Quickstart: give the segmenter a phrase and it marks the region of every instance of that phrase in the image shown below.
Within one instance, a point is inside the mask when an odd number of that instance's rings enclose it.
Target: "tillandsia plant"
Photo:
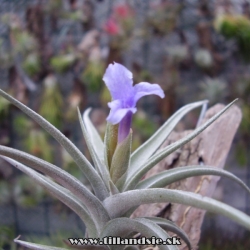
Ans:
[[[191,244],[185,232],[170,221],[162,218],[149,217],[141,218],[129,218],[131,214],[141,204],[168,202],[178,203],[203,209],[212,212],[218,213],[228,217],[250,230],[250,217],[238,210],[221,202],[191,192],[165,189],[166,185],[188,177],[200,175],[216,175],[228,177],[237,182],[250,194],[250,189],[239,179],[229,172],[208,166],[189,166],[168,170],[146,179],[142,179],[146,172],[168,155],[199,134],[224,113],[235,101],[231,103],[201,126],[180,140],[162,149],[158,150],[175,126],[185,114],[196,108],[206,105],[206,101],[201,101],[189,104],[182,108],[166,121],[158,131],[136,150],[131,154],[132,131],[131,126],[132,115],[137,111],[136,104],[139,99],[146,95],[154,94],[163,98],[164,94],[159,85],[143,82],[133,86],[132,73],[119,63],[109,64],[104,75],[103,79],[111,93],[112,101],[107,105],[112,109],[107,119],[107,126],[104,141],[99,136],[89,117],[90,109],[86,110],[82,117],[78,109],[78,112],[81,128],[94,164],[93,166],[73,143],[69,140],[57,129],[42,117],[0,89],[0,94],[32,118],[53,136],[65,149],[72,157],[91,185],[92,192],[76,178],[60,168],[50,163],[21,151],[0,145],[0,153],[4,159],[20,170],[25,173],[75,212],[85,224],[86,228],[85,237],[87,241],[85,246],[79,241],[78,246],[71,246],[81,249],[139,249],[136,243],[138,235],[149,238],[154,236],[164,241],[169,238],[168,231],[174,232],[191,248]],[[35,249],[48,250],[61,248],[36,244],[23,241],[16,238],[15,242],[29,249]],[[101,242],[105,239],[111,239],[111,237],[122,237],[119,245],[114,245],[109,242]],[[178,249],[177,245],[159,245],[159,249]],[[99,245],[91,245],[90,238],[98,238]],[[133,246],[127,241],[133,239]]]

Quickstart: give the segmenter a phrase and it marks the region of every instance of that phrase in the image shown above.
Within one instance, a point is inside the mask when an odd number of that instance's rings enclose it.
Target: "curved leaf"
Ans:
[[[18,239],[20,236],[14,240],[14,242],[19,244],[24,247],[27,247],[28,249],[37,250],[68,250],[64,248],[62,248],[49,246],[38,244],[22,241]]]
[[[150,169],[167,156],[185,144],[191,140],[199,134],[215,121],[217,119],[229,108],[238,100],[236,99],[215,115],[202,125],[189,134],[183,138],[162,149],[161,149],[151,157],[149,159],[145,164],[140,166],[136,173],[134,173],[128,172],[128,173],[123,189],[123,191],[129,190],[134,188],[140,180]]]
[[[166,202],[177,203],[194,207],[206,210],[210,212],[217,213],[225,216],[235,221],[249,230],[250,230],[250,217],[238,210],[228,205],[210,198],[201,196],[201,195],[190,192],[177,190],[173,190],[158,188],[153,189],[133,190],[111,196],[103,201],[106,208],[110,213],[110,218],[115,218],[121,216],[131,209],[143,204],[156,203],[162,203]]]
[[[98,155],[102,162],[104,162],[104,144],[99,134],[94,126],[91,121],[89,117],[89,114],[91,110],[91,108],[89,108],[84,112],[83,116],[83,120],[86,127],[86,129],[88,133],[93,146],[96,153]]]
[[[135,246],[127,246],[127,248],[126,246],[124,250],[139,250],[139,248]]]
[[[135,150],[131,156],[131,164],[129,170],[130,174],[132,175],[139,170],[141,165],[145,163],[149,157],[153,155],[155,152],[163,143],[169,135],[180,120],[189,112],[194,109],[203,105],[209,101],[199,101],[201,102],[197,102],[186,105],[180,109],[169,118],[151,137],[143,144],[136,150]]]
[[[26,166],[14,160],[10,159],[6,157],[2,157],[15,167],[29,176],[45,189],[53,196],[58,199],[75,212],[82,220],[86,225],[89,235],[96,237],[98,236],[96,227],[94,222],[89,213],[90,212],[86,210],[85,206],[80,203],[71,192],[52,181],[51,180]]]
[[[176,224],[169,220],[163,218],[157,217],[142,217],[144,218],[154,222],[155,223],[165,230],[168,231],[170,231],[180,236],[184,241],[187,245],[190,250],[192,249],[191,244],[187,235],[184,230],[177,226]]]
[[[7,156],[27,165],[53,178],[60,184],[71,191],[75,195],[81,200],[88,209],[88,210],[92,216],[96,223],[97,228],[102,228],[106,223],[110,219],[107,212],[100,201],[76,178],[65,171],[59,168],[54,165],[40,159],[36,157],[21,151],[3,146],[0,146],[0,154]]]
[[[145,237],[149,238],[153,236],[160,238],[164,240],[171,237],[164,231],[164,230],[155,223],[149,220],[142,218],[130,219],[132,218],[115,218],[107,223],[107,224],[103,230],[103,231],[100,238],[108,237],[109,236],[126,238],[131,232],[137,232],[141,233]],[[173,250],[179,249],[175,246],[169,245],[159,245],[159,249],[166,250],[166,249]],[[119,250],[121,249],[121,245],[116,245],[118,246],[112,246],[112,250]]]
[[[0,95],[9,101],[14,105],[20,109],[34,120],[59,142],[71,156],[76,163],[83,172],[91,184],[94,191],[97,197],[102,200],[106,198],[109,194],[107,189],[103,181],[95,170],[86,158],[74,144],[60,132],[60,131],[41,116],[23,104],[0,89]]]
[[[78,116],[80,124],[83,134],[85,140],[89,151],[92,159],[97,170],[100,176],[103,180],[105,184],[108,190],[110,178],[109,173],[104,163],[97,153],[96,152],[93,145],[87,132],[84,124],[80,113],[79,108],[77,108]]]
[[[67,249],[55,247],[42,245],[28,242],[18,240],[19,236],[18,238],[14,240],[14,242],[20,244],[20,245],[29,248],[27,249],[40,250],[67,250]],[[105,246],[90,245],[80,246],[73,246],[69,243],[64,243],[66,244],[72,248],[78,249],[91,250],[108,250],[109,248]]]
[[[235,181],[240,185],[248,192],[250,193],[250,190],[248,186],[241,180],[237,177],[231,173],[225,170],[213,167],[207,166],[202,166],[199,165],[195,166],[190,166],[180,167],[163,171],[157,174],[139,182],[139,183],[136,187],[136,189],[154,188],[158,188],[165,187],[170,184],[175,182],[189,177],[205,175],[215,175],[220,176],[227,177]]]

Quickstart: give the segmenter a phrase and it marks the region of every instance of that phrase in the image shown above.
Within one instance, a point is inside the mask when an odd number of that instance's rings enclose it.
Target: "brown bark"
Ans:
[[[198,136],[178,150],[167,157],[148,172],[145,178],[149,177],[164,170],[177,167],[183,167],[191,165],[200,165],[201,161],[205,165],[210,166],[214,166],[219,168],[223,168],[233,139],[241,120],[242,115],[240,109],[234,106]],[[205,214],[204,210],[182,205],[169,203],[162,204],[141,205],[134,213],[131,217],[148,216],[156,216],[166,218],[174,222],[186,232],[191,242],[194,249],[198,249],[198,244],[200,237],[202,222]],[[166,188],[189,191],[200,194],[204,196],[211,197],[213,194],[220,177],[214,176],[198,176],[185,179],[181,181],[171,184]],[[180,133],[172,132],[171,134],[162,147],[165,147],[170,144],[187,135],[191,131],[185,131]],[[218,104],[208,110],[202,122],[205,122],[225,106]],[[181,250],[188,249],[184,243],[180,248]]]

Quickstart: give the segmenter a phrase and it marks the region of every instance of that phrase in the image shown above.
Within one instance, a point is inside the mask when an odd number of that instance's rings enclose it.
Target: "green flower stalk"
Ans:
[[[79,242],[78,246],[72,246],[81,249],[121,250],[130,249],[139,249],[137,245],[132,246],[126,245],[115,245],[101,242],[105,237],[114,236],[125,238],[134,238],[139,234],[149,238],[153,236],[165,240],[169,238],[168,231],[175,232],[189,248],[193,248],[185,232],[176,225],[167,219],[151,217],[135,218],[128,218],[141,204],[164,202],[172,202],[191,206],[224,215],[250,230],[250,217],[244,213],[228,205],[210,198],[191,192],[165,189],[164,187],[174,182],[190,177],[200,175],[215,175],[227,177],[239,184],[250,194],[250,189],[238,178],[227,171],[208,166],[189,166],[168,170],[146,179],[141,179],[148,171],[163,159],[199,134],[224,113],[235,101],[229,104],[221,111],[183,138],[162,149],[158,150],[182,117],[194,109],[206,105],[207,101],[201,101],[189,104],[180,109],[173,115],[144,143],[131,154],[132,133],[130,132],[130,123],[131,115],[136,112],[136,103],[139,98],[148,94],[156,94],[163,98],[163,93],[159,86],[145,83],[132,86],[132,74],[124,66],[117,64],[110,64],[104,76],[104,80],[111,93],[113,100],[109,105],[111,109],[108,120],[104,143],[89,118],[90,109],[86,110],[82,116],[78,109],[78,115],[84,138],[93,161],[94,167],[90,163],[77,147],[56,128],[41,116],[0,89],[0,95],[16,106],[33,119],[61,144],[71,156],[91,185],[92,192],[81,182],[73,176],[59,167],[24,152],[0,145],[0,153],[1,157],[29,176],[50,193],[75,212],[84,223],[86,227],[85,239],[98,238],[100,244],[94,245],[88,244],[84,246]],[[54,249],[62,250],[63,248],[42,245],[26,242],[16,238],[15,242],[29,249],[49,250]],[[159,245],[160,250],[178,250],[177,245]]]

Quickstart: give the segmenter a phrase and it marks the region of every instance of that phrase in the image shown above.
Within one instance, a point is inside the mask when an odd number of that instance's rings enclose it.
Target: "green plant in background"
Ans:
[[[227,94],[227,86],[226,82],[221,79],[217,78],[211,78],[207,77],[200,83],[200,87],[202,95],[202,97],[207,99],[213,104],[217,103],[220,100],[224,98]]]
[[[13,47],[14,53],[14,54],[21,53],[22,55],[26,55],[37,50],[38,46],[37,42],[33,35],[28,32],[27,30],[23,29],[23,27],[21,19],[17,15],[12,13],[7,13],[9,14],[4,14],[1,18],[2,22],[7,25],[10,29],[11,43]]]
[[[212,67],[213,65],[213,59],[212,55],[210,51],[206,49],[199,49],[195,51],[194,58],[195,63],[201,68],[204,69],[208,69]]]
[[[9,110],[10,103],[4,98],[2,97],[0,97],[0,116],[3,117],[1,116],[6,116]]]
[[[40,186],[35,186],[31,188],[33,182],[28,176],[24,175],[17,177],[16,182],[13,191],[14,198],[17,204],[23,207],[32,207],[37,205],[44,199],[45,195],[44,189]]]
[[[54,75],[50,75],[45,78],[44,83],[44,88],[43,93],[41,99],[41,104],[39,109],[39,113],[55,126],[58,127],[61,125],[62,119],[62,112],[63,102],[62,95],[59,88],[56,77]]]
[[[149,118],[145,112],[141,110],[139,110],[137,114],[134,118],[133,123],[133,134],[134,134],[133,138],[132,147],[132,151],[133,151],[141,145],[141,143],[151,136],[157,128],[157,124],[152,120],[149,120]],[[139,133],[140,136],[136,137]]]
[[[12,62],[12,58],[10,53],[6,48],[4,42],[4,40],[0,38],[0,67],[2,68],[6,68],[10,67],[10,66]]]
[[[77,58],[75,54],[73,53],[67,53],[69,54],[61,55],[57,55],[51,58],[50,60],[50,64],[51,66],[56,72],[61,73],[62,73],[68,70],[75,62]]]
[[[243,58],[247,61],[249,61],[250,57],[250,52],[249,54],[250,48],[249,44],[250,40],[250,21],[246,16],[242,15],[225,14],[223,15],[218,15],[216,19],[215,20],[215,26],[216,30],[226,37],[228,39],[232,39],[232,38],[236,39],[239,49],[240,52]]]
[[[8,204],[10,202],[11,198],[10,184],[6,181],[4,180],[0,180],[0,187],[1,193],[0,200],[0,204]]]
[[[30,53],[25,59],[23,62],[22,66],[25,72],[30,76],[35,76],[40,70],[41,66],[41,62],[39,56],[35,53]]]
[[[91,60],[87,65],[85,69],[82,74],[82,80],[87,86],[91,93],[92,92],[98,92],[101,90],[102,86],[101,81],[104,71],[104,63],[100,61],[95,61],[91,62]]]
[[[0,95],[19,108],[33,119],[57,140],[71,156],[91,185],[91,191],[76,178],[60,168],[48,162],[16,149],[0,146],[0,153],[4,159],[26,174],[47,190],[50,194],[57,198],[74,211],[86,225],[86,232],[85,237],[102,239],[107,236],[119,236],[125,238],[131,238],[139,233],[147,238],[153,236],[164,239],[169,238],[167,231],[171,231],[179,235],[191,250],[191,244],[184,231],[167,219],[151,217],[129,219],[130,214],[141,204],[164,202],[178,203],[203,209],[224,215],[250,230],[250,217],[235,208],[210,198],[186,191],[165,189],[164,187],[172,183],[188,177],[199,175],[214,175],[225,176],[235,181],[250,193],[250,189],[239,179],[229,172],[212,167],[204,166],[189,166],[168,170],[146,179],[141,180],[144,175],[154,166],[168,155],[176,150],[199,134],[224,113],[235,101],[231,103],[218,113],[185,137],[162,149],[158,150],[162,144],[183,116],[196,108],[203,106],[208,101],[202,101],[189,104],[180,109],[163,124],[150,138],[131,154],[132,132],[131,128],[132,114],[136,112],[136,103],[142,96],[154,94],[164,98],[164,94],[159,85],[143,82],[133,86],[132,73],[120,64],[115,63],[109,65],[104,75],[103,79],[111,93],[112,101],[107,104],[111,109],[109,116],[104,141],[100,137],[88,116],[89,110],[84,113],[83,118],[78,110],[80,125],[95,167],[90,163],[75,145],[50,123],[42,117],[0,89]],[[56,249],[64,249],[30,243],[15,238],[15,242],[30,249],[39,249],[43,250]],[[110,245],[100,245],[97,249],[131,249],[132,246]],[[158,249],[179,249],[173,245],[160,245]],[[87,249],[96,249],[97,246],[88,245]],[[132,249],[139,249],[136,245]]]
[[[42,130],[35,128],[33,128],[29,130],[29,134],[28,135],[24,141],[24,146],[27,150],[27,151],[36,156],[44,159],[47,161],[52,162],[54,158],[54,151],[52,146],[49,141],[48,137],[45,132],[41,131]]]
[[[13,237],[15,237],[16,231],[15,233],[14,227],[10,226],[0,226],[0,248],[1,250],[3,249],[16,250],[16,247],[14,242],[13,241]]]
[[[179,4],[175,5],[170,3],[164,2],[166,3],[162,2],[161,3],[157,4],[151,8],[147,19],[147,24],[146,28],[150,27],[153,31],[156,34],[163,35],[167,34],[173,30],[176,26],[177,18],[179,14],[181,9],[181,5]],[[154,4],[155,3],[151,4],[154,5]]]

